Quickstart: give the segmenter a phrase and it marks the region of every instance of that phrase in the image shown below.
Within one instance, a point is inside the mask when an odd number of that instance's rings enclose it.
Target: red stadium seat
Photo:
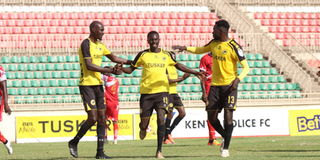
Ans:
[[[59,22],[59,26],[69,26],[69,23],[67,23],[71,20],[60,20]]]
[[[142,27],[142,33],[149,33],[151,31],[149,27],[144,27],[146,26]]]
[[[101,23],[106,26],[111,26],[111,21],[113,20],[109,19],[105,19],[101,20]],[[86,23],[88,23],[84,20],[83,20],[85,24],[85,25],[82,26],[87,26]],[[115,19],[115,21],[116,21],[116,20]]]
[[[294,32],[293,28],[295,28],[290,26],[288,27],[276,27],[278,28],[278,32],[284,33],[282,32],[290,33]]]
[[[268,28],[268,32],[275,33],[277,33],[278,32],[277,27],[273,26],[269,27]]]
[[[268,13],[270,14],[270,18],[273,19],[279,19],[278,14],[276,13]]]
[[[290,12],[289,12],[287,13],[286,14],[286,18],[289,19],[295,19],[295,14]]]
[[[255,13],[254,14],[254,18],[257,19],[263,19],[262,14],[263,13],[257,12]]]
[[[76,21],[78,20],[69,20],[68,22],[68,26],[77,26],[77,22]]]
[[[270,26],[270,20],[268,19],[261,19],[261,25],[266,26]]]
[[[120,19],[120,13],[113,12],[112,14],[111,12],[111,18],[114,19]]]
[[[170,13],[168,12],[162,12],[162,19],[170,19]]]
[[[12,12],[14,13],[8,13],[8,18],[11,19],[18,19],[18,13]]]
[[[278,18],[281,19],[286,19],[287,18],[285,13],[281,12],[280,13],[276,13],[278,14]]]
[[[316,27],[318,26],[309,26],[308,28],[309,32],[313,33],[317,33],[318,31]]]
[[[52,19],[53,18],[53,14],[55,13],[46,12],[45,14],[44,12],[44,19]]]
[[[293,13],[295,19],[302,19],[303,18],[301,13]]]
[[[168,26],[169,24],[168,23],[168,19],[161,19],[160,21],[160,25],[163,26]]]
[[[15,34],[21,34],[22,32],[20,27],[14,27],[16,28],[12,28],[12,33]],[[6,34],[8,34],[7,32]]]
[[[132,12],[131,12],[129,13],[128,14],[128,19],[137,19],[137,17],[136,13]]]
[[[155,19],[151,20],[153,26],[160,26],[160,20],[158,19]]]
[[[66,27],[64,28],[65,32],[65,33],[69,34],[73,34],[74,32],[74,28],[72,27]],[[57,30],[57,32],[58,32],[58,31]]]
[[[197,26],[201,26],[202,24],[201,19],[193,19],[193,25]]]
[[[85,32],[82,27],[75,27],[74,29],[74,33],[79,34],[85,34]]]
[[[301,19],[295,19],[293,22],[294,25],[297,26],[301,26],[302,24],[302,23]]]
[[[61,17],[61,19],[70,19],[70,14],[68,13],[60,13]]]
[[[102,13],[94,13],[95,20],[96,19],[104,19],[104,14]]]
[[[84,20],[78,19],[80,20],[76,20],[76,25],[79,26],[86,26],[86,24],[85,20]]]
[[[39,29],[39,33],[42,34],[47,34],[48,32],[47,27],[40,27]]]
[[[289,26],[293,26],[294,24],[295,19],[288,19],[286,20],[285,21],[286,25]]]
[[[8,20],[7,22],[7,26],[13,27],[18,26],[16,24],[16,20]]]
[[[56,28],[57,27],[49,27],[48,29],[48,33],[53,34],[57,33]]]
[[[136,14],[135,12],[136,18],[137,19],[145,19],[145,13],[141,13],[137,12]]]
[[[107,12],[103,12],[102,15],[103,13],[103,19],[111,19],[112,18],[111,14]]]
[[[50,26],[59,26],[59,21],[61,20],[51,20],[50,22]]]
[[[270,13],[262,13],[262,18],[265,19],[271,19]]]
[[[291,27],[293,31],[294,32],[298,33],[302,32],[301,29],[301,27]]]
[[[184,23],[186,24],[184,25],[190,26],[194,26],[193,19],[186,19]]]
[[[130,26],[135,26],[136,25],[135,21],[136,23],[135,19],[127,19],[127,25]]]
[[[55,19],[61,19],[61,13],[58,13],[56,12],[54,13],[52,18]]]
[[[317,26],[318,24],[317,20],[318,21],[320,22],[319,20],[311,19],[309,19],[308,22],[309,25],[312,26]],[[320,23],[319,22],[319,24],[320,24]]]
[[[201,20],[202,26],[209,26],[210,24],[208,19],[203,19]]]
[[[135,22],[136,26],[144,26],[144,20],[142,19],[136,19]]]
[[[119,26],[118,19],[113,19],[109,21],[110,25],[113,26]],[[106,22],[106,21],[105,20],[105,22]]]
[[[210,17],[209,13],[202,13],[202,19],[210,19]]]
[[[124,19],[119,19],[119,23],[118,21],[119,24],[117,25],[122,26],[127,26],[127,21]]]
[[[316,19],[320,18],[317,14],[318,13],[309,13],[310,20],[311,19]]]
[[[147,13],[144,13],[145,19],[154,19],[153,14],[149,12],[145,12]],[[170,18],[165,18],[167,19],[171,18],[169,17]],[[169,13],[168,14],[169,16]]]
[[[192,29],[193,33],[201,33],[201,31],[200,26],[194,26]]]
[[[286,25],[286,21],[282,19],[278,19],[277,22],[277,24],[281,26],[285,26]]]
[[[170,12],[170,19],[178,19],[178,13],[174,12]]]
[[[153,15],[154,19],[162,19],[162,14],[159,12],[153,12]]]
[[[130,34],[134,33],[134,31],[133,27],[125,27],[125,33],[129,33]]]
[[[152,20],[150,19],[144,19],[143,21],[145,26],[152,26],[153,24],[152,25]]]
[[[194,15],[194,19],[202,19],[202,13],[193,13]]]
[[[70,17],[70,19],[74,20],[79,19],[78,13],[69,13]]]
[[[194,19],[194,14],[192,13],[185,13],[185,17],[188,19]]]
[[[168,19],[168,25],[171,26],[176,26],[177,24],[175,19]]]
[[[185,26],[185,22],[184,19],[178,19],[176,20],[177,26]]]
[[[175,29],[176,29],[176,33],[184,33],[184,27],[182,26],[176,26]]]
[[[193,28],[190,26],[184,26],[183,29],[184,33],[193,33]]]
[[[171,26],[167,27],[167,33],[176,33],[176,28],[174,26]]]
[[[34,27],[30,28],[30,33],[34,34],[38,34],[39,32],[39,28],[37,27]]]

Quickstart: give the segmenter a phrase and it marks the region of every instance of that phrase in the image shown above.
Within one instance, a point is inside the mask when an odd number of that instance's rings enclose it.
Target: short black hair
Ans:
[[[90,29],[90,32],[95,26],[99,24],[104,25],[99,21],[94,21],[92,22],[91,23],[89,27]]]
[[[155,34],[159,35],[160,34],[156,31],[151,31],[147,34],[147,38],[148,37],[152,35]]]
[[[217,21],[216,20],[215,25],[218,27],[222,27],[228,30],[229,30],[230,26],[228,22],[226,20],[222,19],[221,19]]]

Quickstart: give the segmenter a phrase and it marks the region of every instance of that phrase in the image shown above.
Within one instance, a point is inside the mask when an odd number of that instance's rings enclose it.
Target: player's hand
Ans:
[[[175,50],[179,50],[179,52],[181,52],[187,49],[186,46],[183,46],[176,45],[172,46],[172,49]]]
[[[190,73],[186,73],[182,76],[183,80],[187,79],[190,75]]]
[[[237,78],[232,82],[230,89],[230,91],[236,90],[238,87],[238,83],[239,85],[240,80],[241,79]]]
[[[197,72],[199,73],[195,75],[201,80],[199,81],[205,81],[206,79],[206,77],[204,73],[202,72]]]
[[[9,106],[7,105],[5,105],[4,109],[6,114],[7,113],[9,115],[11,115],[11,111],[12,112]]]
[[[208,98],[206,94],[202,94],[201,100],[206,104],[207,107],[208,104]]]
[[[112,74],[118,75],[122,74],[122,69],[123,63],[119,64],[116,64],[112,69]]]

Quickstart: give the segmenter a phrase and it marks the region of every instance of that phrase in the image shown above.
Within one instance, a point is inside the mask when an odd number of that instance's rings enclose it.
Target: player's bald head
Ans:
[[[90,24],[89,29],[90,27],[90,31],[94,28],[100,25],[103,26],[103,24],[99,21],[94,21]]]

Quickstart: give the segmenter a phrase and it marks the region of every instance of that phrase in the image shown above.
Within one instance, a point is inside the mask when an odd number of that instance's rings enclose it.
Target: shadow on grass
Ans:
[[[248,150],[246,151],[253,152],[320,152],[320,150]]]

